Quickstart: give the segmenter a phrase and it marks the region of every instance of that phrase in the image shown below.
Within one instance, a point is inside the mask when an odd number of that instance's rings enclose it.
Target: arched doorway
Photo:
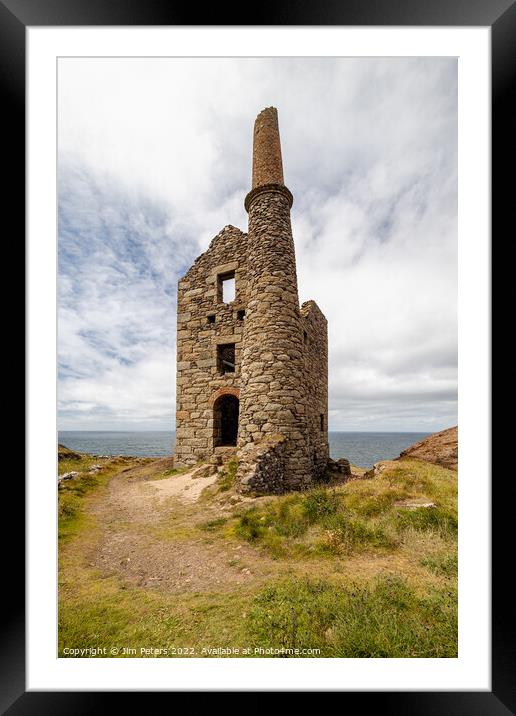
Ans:
[[[222,394],[215,402],[213,407],[214,413],[214,447],[223,446],[236,446],[238,433],[239,403],[239,399],[235,396],[231,394]]]

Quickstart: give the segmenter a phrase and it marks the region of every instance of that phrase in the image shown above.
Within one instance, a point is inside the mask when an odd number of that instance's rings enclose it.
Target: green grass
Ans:
[[[84,497],[95,489],[105,483],[107,475],[103,470],[96,473],[87,473],[80,474],[73,479],[63,482],[58,491],[58,536],[60,540],[69,539],[80,532],[83,515],[83,511]],[[83,467],[79,461],[72,461],[79,464],[74,465],[75,469]],[[68,472],[72,470],[67,469],[62,472]]]
[[[232,595],[230,600],[226,594],[205,594],[165,595],[159,592],[133,587],[123,583],[114,577],[102,578],[92,570],[87,576],[83,571],[81,585],[64,584],[60,586],[61,597],[59,611],[59,656],[72,657],[64,649],[86,649],[93,646],[108,650],[99,656],[109,658],[111,647],[129,647],[137,650],[137,654],[118,652],[117,657],[209,656],[201,651],[203,647],[245,643],[243,611],[248,600],[247,595]],[[141,653],[148,647],[168,649],[169,653]],[[196,649],[196,653],[189,653],[192,646]],[[86,657],[96,654],[86,653]]]
[[[231,490],[234,485],[239,462],[237,458],[234,457],[227,461],[223,470],[217,480],[218,490],[221,492],[225,492]]]
[[[263,588],[252,591],[240,590],[229,595],[217,593],[170,595],[125,585],[113,577],[92,579],[82,584],[75,595],[61,601],[59,612],[59,654],[64,657],[66,647],[85,649],[92,646],[107,648],[106,658],[110,656],[109,648],[128,646],[138,653],[117,653],[121,657],[156,656],[140,650],[150,645],[170,650],[157,656],[211,656],[201,648],[224,646],[252,647],[249,657],[268,656],[266,650],[318,649],[320,653],[286,654],[281,655],[353,658],[434,658],[457,656],[457,623],[456,592],[454,588],[428,588],[422,592],[401,577],[390,575],[368,581],[356,581],[342,586],[326,580],[292,578],[276,581]],[[195,653],[177,653],[177,648],[195,646]]]
[[[421,565],[429,569],[432,573],[450,578],[456,578],[458,570],[458,561],[456,553],[445,553],[434,557],[427,557],[420,560]]]
[[[343,498],[344,504],[349,511],[356,515],[366,518],[378,516],[390,509],[396,501],[406,496],[406,491],[403,489],[384,486],[384,490],[380,492],[373,491],[371,495],[363,491],[353,491],[349,490],[344,493]]]
[[[320,489],[314,489],[303,495],[301,503],[302,509],[304,514],[310,523],[314,523],[322,520],[337,513],[341,506],[341,501],[338,493],[334,490],[328,490]]]
[[[346,510],[341,496],[334,491],[326,491],[322,487],[301,496],[289,496],[271,503],[261,508],[250,508],[239,519],[234,529],[236,535],[252,543],[261,543],[273,557],[301,557],[343,553],[348,554],[367,549],[386,549],[396,546],[397,542],[394,536],[390,535],[381,524],[367,521]]]
[[[152,539],[160,539],[168,550],[171,541],[209,542],[231,567],[249,566],[258,577],[263,560],[262,578],[225,586],[226,592],[183,592],[176,594],[136,586],[121,576],[101,572],[91,565],[91,555],[102,529],[86,506],[99,496],[121,464],[105,464],[102,470],[65,483],[60,491],[59,654],[65,656],[64,648],[107,648],[106,658],[112,646],[137,650],[116,656],[225,656],[201,651],[203,647],[251,647],[250,657],[269,656],[264,650],[319,649],[318,657],[369,658],[455,657],[457,652],[456,535],[457,473],[410,459],[371,480],[356,480],[337,487],[320,487],[306,492],[260,499],[250,508],[237,504],[221,517],[206,512],[207,500],[230,500],[238,463],[232,459],[213,487],[213,494],[145,529]],[[419,498],[435,503],[435,508],[404,509],[395,503]],[[233,549],[239,539],[249,544],[243,563]],[[126,479],[151,479],[152,465]],[[94,460],[63,468],[83,470],[93,464]],[[149,653],[139,651],[152,645],[169,652]],[[180,653],[176,650],[195,647],[195,653]]]
[[[273,556],[304,557],[308,555],[349,555],[366,551],[384,552],[395,549],[410,540],[412,532],[423,532],[445,540],[455,540],[457,533],[457,498],[456,475],[449,470],[415,460],[402,460],[397,467],[373,479],[351,481],[337,488],[318,487],[309,491],[276,498],[258,506],[251,507],[239,517],[234,527],[235,535],[251,543],[261,545]],[[435,503],[436,507],[408,509],[398,504],[400,500],[423,498]]]
[[[457,626],[456,593],[452,589],[430,590],[420,595],[404,579],[394,576],[376,578],[369,584],[351,584],[343,588],[326,581],[290,579],[267,587],[255,598],[248,625],[250,635],[254,645],[278,649],[320,649],[320,657],[374,658],[457,657]]]
[[[395,517],[399,531],[410,529],[424,531],[430,530],[438,532],[442,537],[456,536],[458,527],[457,516],[443,507],[427,508],[420,507],[411,509],[398,510]]]
[[[350,555],[356,552],[367,550],[380,551],[397,547],[399,543],[397,536],[387,530],[381,522],[368,521],[342,511],[337,514],[331,519],[326,519],[323,524],[324,530],[323,535],[316,545],[319,552],[333,554],[345,554]]]
[[[341,501],[339,495],[333,490],[317,488],[303,494],[294,494],[272,500],[260,508],[254,507],[250,508],[241,516],[235,529],[237,535],[249,541],[255,541],[264,537],[272,531],[281,537],[294,538],[304,535],[312,524],[323,522],[337,513],[341,507]]]
[[[83,471],[88,469],[94,465],[98,464],[103,465],[101,464],[106,461],[86,454],[77,459],[61,459],[58,463],[58,475],[73,471]]]

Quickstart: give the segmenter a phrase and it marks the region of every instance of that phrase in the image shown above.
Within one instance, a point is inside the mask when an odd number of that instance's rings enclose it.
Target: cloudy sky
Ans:
[[[243,200],[250,187],[252,127],[256,114],[267,105],[278,107],[286,184],[295,195],[292,215],[301,301],[314,298],[329,320],[330,365],[330,430],[434,431],[456,424],[457,368],[457,60],[435,58],[135,59],[60,59],[58,68],[59,214],[59,428],[89,430],[174,429],[176,282],[224,225],[231,224],[247,229]]]

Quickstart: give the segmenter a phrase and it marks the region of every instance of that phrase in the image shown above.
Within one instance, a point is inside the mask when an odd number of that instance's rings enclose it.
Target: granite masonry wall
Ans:
[[[298,297],[294,247],[290,223],[290,198],[274,185],[252,196],[249,204],[248,263],[248,306],[244,331],[244,348],[242,356],[242,388],[239,448],[250,442],[257,442],[267,434],[280,433],[287,439],[287,462],[284,477],[284,489],[302,489],[312,481],[312,470],[308,453],[307,430],[307,396],[304,386],[305,369],[304,358],[303,329]],[[237,480],[244,477],[239,470]]]
[[[283,435],[272,434],[266,436],[257,443],[248,443],[239,450],[238,484],[241,492],[251,492],[261,494],[282,494],[285,490],[285,473],[288,469],[288,446]]]
[[[307,429],[308,449],[312,462],[312,473],[315,479],[322,477],[327,467],[329,456],[328,429],[328,335],[327,320],[314,301],[307,301],[301,307],[302,323],[304,331],[304,383],[307,396]]]
[[[241,313],[246,307],[247,269],[246,257],[247,235],[233,226],[226,226],[212,241],[207,251],[200,256],[178,284],[176,410],[176,434],[175,465],[188,465],[211,456],[217,446],[216,413],[217,401],[227,394],[239,398],[242,343],[244,318]],[[218,346],[235,345],[235,371],[222,374],[218,359]],[[235,281],[235,300],[225,304],[222,299],[222,279],[233,274]]]

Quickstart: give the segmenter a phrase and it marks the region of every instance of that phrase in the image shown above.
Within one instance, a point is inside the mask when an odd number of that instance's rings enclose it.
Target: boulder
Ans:
[[[60,475],[58,475],[58,483],[69,480],[73,479],[80,474],[76,471],[72,471],[70,472],[64,473]]]
[[[345,477],[350,478],[352,474],[349,460],[340,457],[337,461],[330,458],[328,460],[328,471],[334,476],[341,476]]]
[[[376,477],[386,471],[397,467],[395,460],[384,460],[378,462],[374,464],[372,469],[367,472],[365,476],[367,478],[371,478]]]

